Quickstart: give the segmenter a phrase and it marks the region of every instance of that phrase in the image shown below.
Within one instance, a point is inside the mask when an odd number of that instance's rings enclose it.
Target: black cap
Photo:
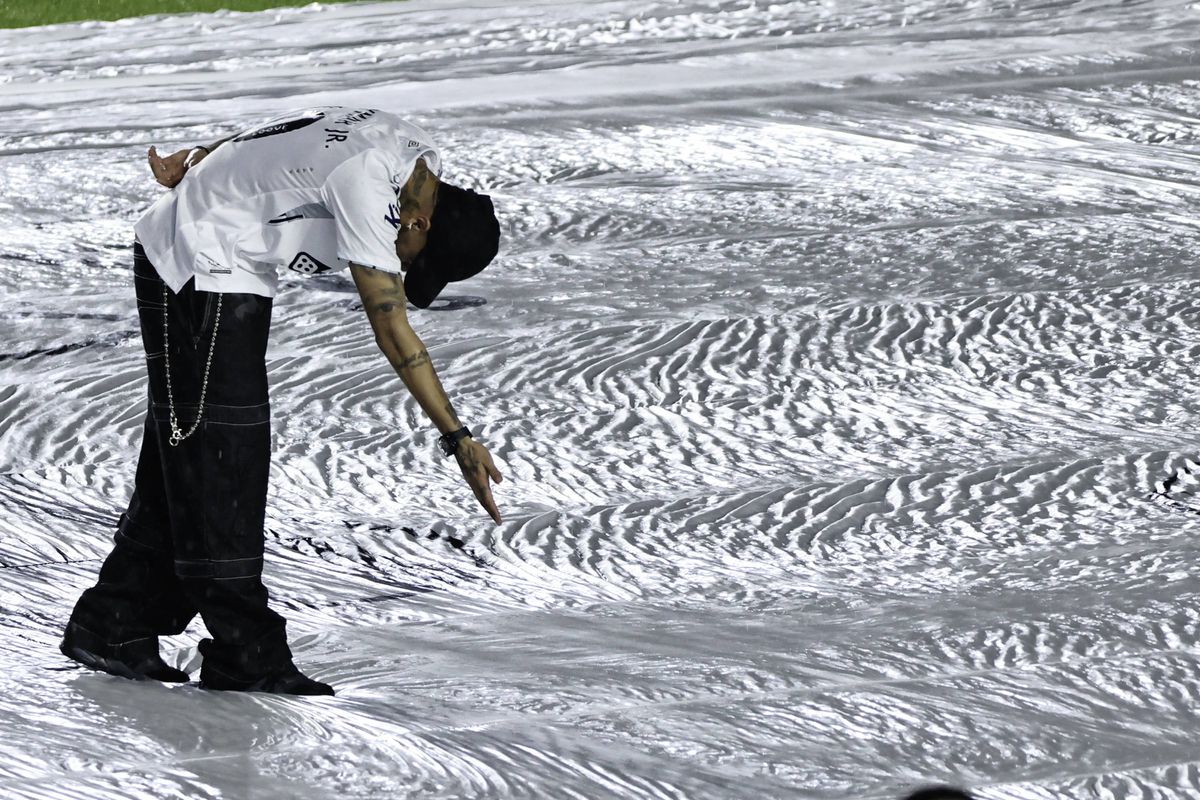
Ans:
[[[465,280],[483,270],[498,253],[500,230],[491,197],[442,182],[438,186],[437,199],[425,245],[406,271],[404,285],[407,299],[419,308],[427,308],[449,282]]]

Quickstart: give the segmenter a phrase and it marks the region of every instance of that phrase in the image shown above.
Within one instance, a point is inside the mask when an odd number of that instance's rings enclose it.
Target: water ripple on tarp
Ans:
[[[125,20],[0,32],[0,692],[0,796],[19,798],[475,797],[886,798],[930,780],[971,784],[982,798],[1193,797],[1200,782],[1194,746],[1200,630],[1197,356],[1197,9],[1170,2],[924,0],[765,4],[746,0],[506,4],[413,0]],[[442,142],[447,178],[493,194],[505,236],[497,264],[453,293],[472,299],[446,311],[410,313],[461,416],[491,448],[506,479],[495,491],[505,522],[491,524],[434,445],[435,433],[377,349],[347,276],[284,277],[268,352],[274,438],[265,577],[304,670],[338,687],[338,697],[300,700],[128,683],[73,666],[55,647],[74,598],[93,581],[131,491],[145,408],[144,370],[130,277],[131,224],[156,194],[143,152],[210,141],[281,109],[326,102],[380,106],[407,114]],[[165,659],[196,675],[201,623],[161,642]]]

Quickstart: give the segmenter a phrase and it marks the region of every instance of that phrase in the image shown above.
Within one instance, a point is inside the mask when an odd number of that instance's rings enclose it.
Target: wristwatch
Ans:
[[[472,437],[471,431],[465,425],[457,430],[449,432],[439,437],[438,442],[442,450],[447,457],[455,454],[461,440],[468,437]]]

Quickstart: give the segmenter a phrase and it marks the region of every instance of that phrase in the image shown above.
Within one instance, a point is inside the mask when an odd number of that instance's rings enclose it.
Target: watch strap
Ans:
[[[471,432],[468,427],[464,426],[456,430],[448,432],[439,437],[439,443],[444,453],[448,456],[455,454],[462,439],[472,436]]]

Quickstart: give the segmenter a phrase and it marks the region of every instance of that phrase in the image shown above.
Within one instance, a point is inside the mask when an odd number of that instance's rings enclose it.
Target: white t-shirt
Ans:
[[[177,293],[193,275],[197,290],[275,296],[281,267],[307,275],[345,268],[350,261],[394,273],[402,271],[394,248],[398,227],[398,194],[421,156],[435,176],[441,171],[440,155],[425,131],[388,113],[370,109],[319,107],[289,113],[255,126],[222,145],[186,174],[182,182],[159,198],[135,225],[135,234],[163,280]]]

